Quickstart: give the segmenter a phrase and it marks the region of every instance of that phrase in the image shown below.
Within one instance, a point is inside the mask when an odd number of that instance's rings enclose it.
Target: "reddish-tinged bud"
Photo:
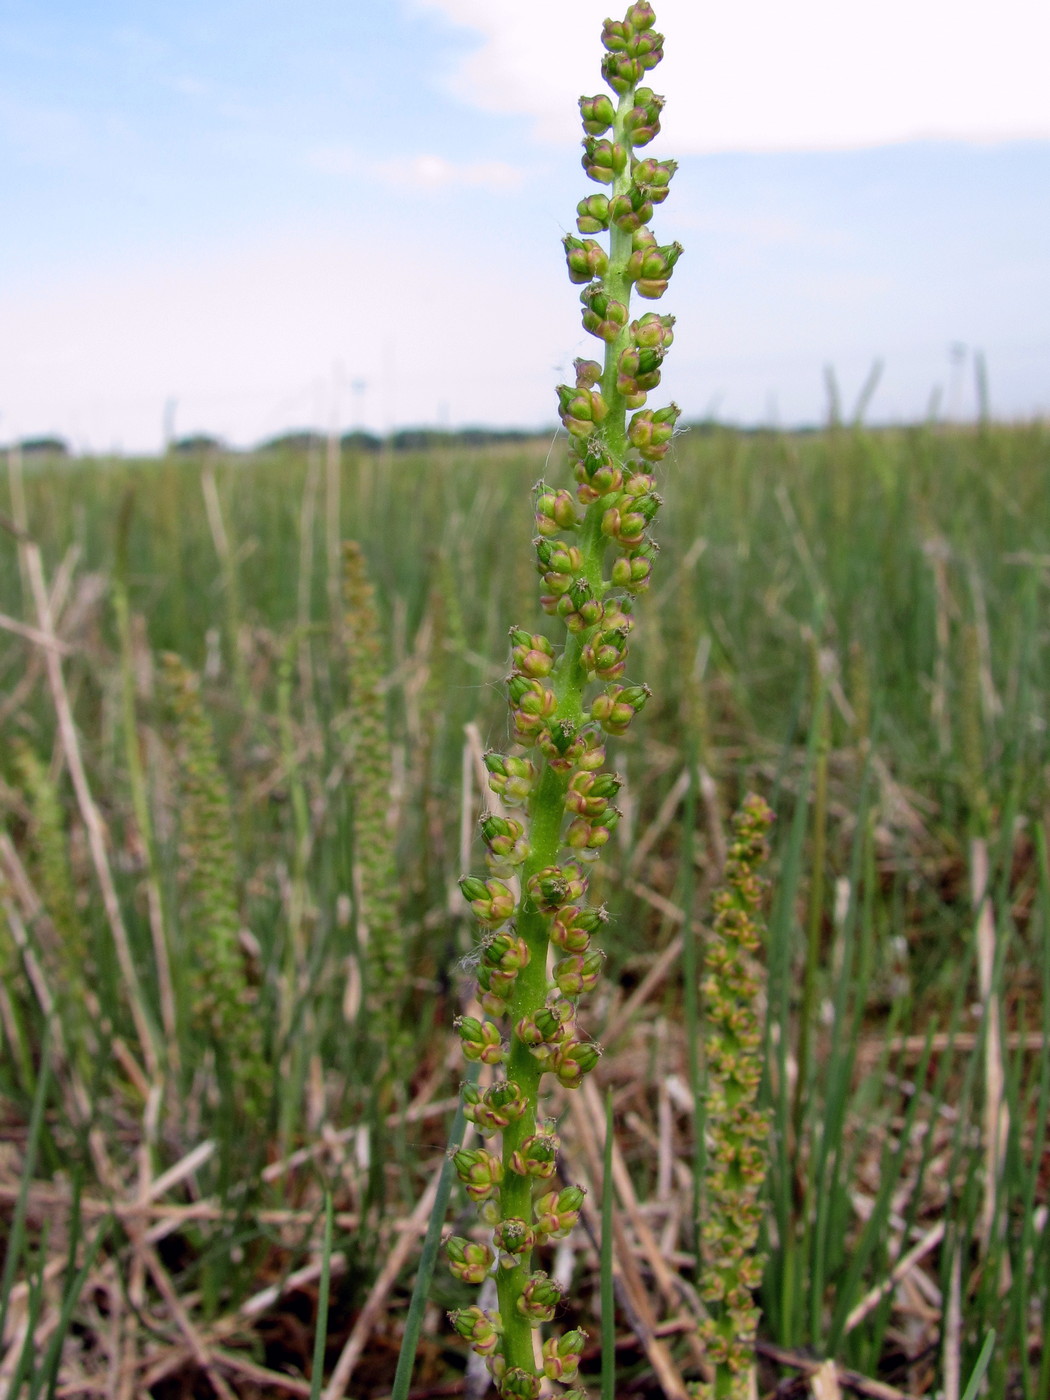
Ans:
[[[547,1134],[535,1134],[524,1139],[519,1148],[512,1154],[509,1165],[511,1170],[519,1175],[547,1179],[553,1176],[555,1171],[558,1147],[558,1140],[555,1136]]]
[[[484,881],[468,876],[460,879],[460,887],[478,921],[488,927],[495,928],[512,917],[516,907],[515,897],[507,885],[496,879]]]
[[[491,1269],[494,1259],[493,1253],[488,1244],[477,1243],[461,1237],[452,1236],[448,1240],[445,1246],[449,1261],[450,1270],[456,1277],[467,1283],[477,1285],[483,1283]]]
[[[599,136],[611,126],[615,118],[615,108],[606,93],[590,97],[580,96],[579,105],[585,133],[592,136]]]
[[[562,489],[556,491],[550,490],[543,490],[537,498],[536,513],[537,525],[540,535],[551,535],[560,530],[572,530],[578,527],[579,518],[575,502],[569,491]]]
[[[469,1342],[476,1353],[483,1356],[491,1356],[497,1349],[502,1331],[502,1326],[499,1314],[484,1311],[479,1307],[475,1306],[470,1308],[457,1310],[448,1314],[450,1322],[457,1333]]]
[[[679,412],[677,405],[671,404],[666,408],[654,411],[648,410],[637,413],[632,417],[628,429],[628,437],[631,444],[643,458],[649,461],[659,461],[665,456],[673,436]]]
[[[609,220],[623,231],[632,233],[645,225],[653,215],[653,204],[646,191],[635,185],[625,192],[611,199],[609,207]]]
[[[647,0],[635,0],[628,10],[626,17],[626,21],[636,33],[642,33],[651,29],[655,21],[655,12]]]
[[[563,385],[558,388],[560,418],[567,431],[574,436],[589,436],[607,415],[608,408],[599,390],[579,389]]]
[[[569,1186],[558,1192],[550,1192],[540,1197],[535,1203],[534,1214],[537,1233],[553,1238],[565,1237],[577,1223],[586,1193],[581,1186]]]
[[[551,1337],[544,1344],[542,1350],[544,1374],[550,1379],[556,1380],[564,1383],[575,1379],[578,1373],[578,1366],[587,1337],[586,1333],[578,1328],[564,1334],[559,1338]]]
[[[528,946],[523,937],[505,932],[493,935],[482,945],[481,952],[483,964],[505,973],[514,973],[528,965],[530,958]]]
[[[529,847],[524,824],[514,819],[504,818],[488,814],[480,822],[482,834],[489,848],[489,863],[494,868],[505,866],[515,867],[523,863],[528,857]]]
[[[644,314],[640,319],[631,323],[630,331],[633,344],[640,349],[661,349],[666,353],[673,342],[674,317],[653,312]]]
[[[563,240],[570,280],[573,284],[584,284],[604,276],[608,268],[608,257],[604,249],[591,239],[581,240],[568,233]]]
[[[524,1220],[514,1217],[508,1217],[500,1221],[495,1230],[494,1243],[503,1255],[513,1256],[524,1253],[531,1249],[535,1242],[535,1232]],[[517,1260],[511,1259],[511,1265],[515,1264]]]
[[[624,128],[633,146],[638,147],[646,144],[653,139],[660,129],[660,114],[665,100],[646,87],[640,87],[635,94],[636,105],[624,116]]]
[[[652,558],[639,554],[620,558],[613,563],[611,574],[613,584],[634,593],[639,593],[648,586],[652,571]]]
[[[591,935],[605,922],[607,917],[602,908],[581,908],[577,906],[569,906],[559,911],[552,922],[550,933],[550,939],[558,948],[569,954],[584,952],[588,949]]]
[[[452,1159],[459,1177],[471,1199],[478,1203],[494,1195],[503,1177],[503,1164],[499,1157],[482,1149],[462,1149],[453,1155]]]
[[[491,1021],[480,1022],[474,1017],[465,1016],[455,1019],[454,1028],[460,1035],[465,1058],[491,1065],[499,1064],[504,1058],[504,1048],[498,1027]]]
[[[590,234],[607,230],[609,226],[609,203],[607,196],[595,194],[580,201],[577,206],[577,229],[582,234]]]
[[[588,176],[597,182],[610,184],[620,174],[626,170],[630,158],[627,147],[620,143],[613,143],[606,139],[587,135],[583,142],[584,153],[582,159],[582,165]]]
[[[523,757],[503,755],[490,750],[482,758],[489,773],[489,787],[509,805],[519,805],[528,800],[536,781],[537,771],[531,760]]]
[[[549,1067],[556,1075],[562,1085],[567,1088],[578,1088],[585,1075],[595,1067],[601,1056],[601,1048],[590,1042],[570,1044],[559,1052]]]
[[[629,313],[626,306],[608,295],[601,283],[595,283],[583,290],[580,298],[585,308],[582,317],[584,328],[597,337],[607,342],[613,342],[627,323]]]
[[[594,989],[600,977],[605,956],[599,949],[586,953],[572,954],[556,963],[553,970],[554,981],[559,990],[566,996],[576,997]]]
[[[562,1288],[544,1272],[538,1271],[531,1275],[518,1299],[517,1308],[535,1324],[551,1320],[562,1296]]]
[[[683,250],[681,245],[676,242],[670,245],[658,245],[653,241],[635,249],[628,261],[626,275],[635,283],[638,294],[651,299],[659,297],[665,290],[673,270]]]
[[[538,1400],[541,1390],[541,1379],[516,1366],[505,1371],[499,1380],[499,1393],[503,1400]]]
[[[502,1130],[522,1116],[527,1106],[527,1102],[519,1086],[513,1081],[503,1081],[492,1086],[464,1111],[483,1134],[490,1134]]]
[[[650,158],[632,162],[632,178],[635,184],[653,205],[663,203],[669,192],[670,183],[677,169],[677,162],[671,160],[660,162]]]
[[[527,887],[528,894],[543,912],[555,912],[563,906],[573,903],[585,894],[587,882],[579,866],[573,863],[562,867],[555,866],[547,867],[530,877]]]

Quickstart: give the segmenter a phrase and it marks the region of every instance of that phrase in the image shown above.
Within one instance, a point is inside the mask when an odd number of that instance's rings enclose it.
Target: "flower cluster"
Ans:
[[[556,1318],[560,1287],[532,1262],[534,1253],[573,1229],[585,1198],[579,1186],[555,1187],[558,1137],[538,1113],[542,1077],[574,1090],[599,1061],[601,1051],[579,1024],[579,998],[593,990],[602,974],[603,953],[591,944],[606,915],[587,899],[590,869],[622,819],[615,800],[621,781],[606,768],[608,738],[625,735],[651,693],[629,670],[633,601],[649,584],[657,548],[648,533],[661,504],[652,470],[669,450],[679,409],[644,407],[673,341],[673,318],[652,312],[632,317],[631,297],[660,298],[682,251],[678,244],[660,244],[647,225],[655,207],[665,201],[676,165],[635,154],[658,134],[663,100],[642,82],[661,59],[663,42],[647,0],[635,0],[622,20],[605,22],[602,74],[612,94],[581,98],[584,170],[607,190],[580,201],[576,235],[564,239],[569,278],[581,288],[582,326],[601,343],[601,359],[577,359],[574,384],[557,388],[573,480],[567,487],[540,482],[536,490],[534,548],[544,614],[563,624],[555,638],[517,626],[510,632],[510,752],[486,754],[490,786],[501,807],[480,822],[489,873],[462,879],[462,892],[482,930],[477,991],[483,1016],[462,1016],[456,1023],[466,1057],[498,1068],[489,1088],[465,1088],[465,1108],[487,1145],[456,1153],[457,1171],[488,1235],[448,1240],[450,1268],[463,1282],[479,1283],[495,1272],[499,1310],[466,1307],[452,1314],[453,1326],[486,1361],[501,1395],[533,1400],[545,1378],[573,1385],[585,1339],[576,1328],[546,1339],[538,1368],[532,1331]],[[499,1152],[487,1144],[499,1134]]]
[[[713,1382],[696,1390],[697,1400],[743,1400],[752,1393],[750,1377],[758,1312],[751,1293],[761,1281],[763,1260],[756,1252],[761,1216],[760,1195],[765,1175],[769,1116],[755,1106],[762,1075],[759,966],[755,957],[761,945],[760,908],[764,889],[760,871],[768,855],[766,834],[774,816],[762,798],[750,794],[736,815],[722,883],[713,900],[715,920],[705,957],[701,991],[705,1005],[707,1085],[704,1104],[707,1139],[707,1164],[701,1244],[701,1292],[710,1310],[700,1329],[715,1374]]]

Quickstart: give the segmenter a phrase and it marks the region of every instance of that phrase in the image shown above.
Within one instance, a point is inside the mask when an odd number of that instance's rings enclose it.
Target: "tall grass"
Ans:
[[[405,1230],[446,1139],[455,1079],[445,1031],[464,983],[460,835],[476,814],[477,784],[463,726],[476,723],[483,745],[506,742],[497,658],[532,582],[492,526],[530,532],[529,489],[558,443],[341,462],[339,534],[358,541],[378,610],[381,714],[389,742],[398,924],[407,971],[401,1098],[389,1099],[366,994],[354,769],[343,737],[354,704],[341,618],[333,616],[328,554],[305,455],[231,457],[206,465],[199,461],[45,463],[24,468],[25,532],[0,548],[0,613],[44,632],[24,565],[29,540],[38,546],[55,636],[5,638],[0,1036],[0,1091],[7,1143],[0,1165],[9,1300],[0,1384],[12,1385],[34,1327],[66,1385],[120,1372],[143,1394],[170,1395],[178,1377],[198,1373],[247,1396],[251,1369],[306,1377],[314,1345],[289,1339],[290,1317],[309,1335],[320,1269],[324,1190],[334,1195],[329,1367],[370,1303],[371,1341],[352,1366],[355,1396],[388,1393],[415,1236]],[[805,437],[694,430],[681,438],[667,474],[660,579],[639,606],[638,668],[654,685],[644,736],[625,742],[624,852],[642,852],[625,881],[607,880],[610,1032],[599,1076],[611,1092],[635,1204],[618,1200],[628,1242],[647,1218],[663,1229],[673,1269],[692,1277],[691,1184],[691,1116],[674,1096],[689,1077],[680,982],[664,952],[694,919],[715,876],[719,822],[751,785],[777,810],[770,919],[766,1097],[775,1118],[761,1340],[770,1386],[777,1356],[805,1369],[812,1353],[910,1394],[961,1394],[983,1355],[987,1393],[1038,1400],[1050,1384],[1037,1324],[1050,1306],[1046,1171],[1050,1078],[1050,895],[1046,851],[1048,735],[1046,428],[983,426],[979,432],[834,430]],[[195,1026],[191,968],[181,963],[180,740],[158,673],[166,651],[195,673],[227,800],[237,956],[262,1043],[261,1106],[232,1133],[213,1053]],[[57,654],[135,975],[129,986],[58,723],[45,643]],[[617,1338],[623,1384],[642,1380],[653,1360],[639,1331]],[[437,1384],[456,1363],[423,1331],[416,1383]],[[45,1075],[45,1025],[82,979],[89,1015],[62,1014]],[[681,1376],[700,1374],[684,1331],[662,1344]],[[598,1266],[583,1246],[567,1259],[582,1298]],[[586,1124],[564,1125],[566,1148],[586,1164]],[[439,1275],[434,1298],[444,1307],[470,1300]]]

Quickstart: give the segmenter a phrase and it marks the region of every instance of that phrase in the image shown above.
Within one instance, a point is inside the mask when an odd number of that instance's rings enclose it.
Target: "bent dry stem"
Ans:
[[[602,360],[577,360],[575,384],[558,387],[560,418],[567,432],[576,491],[538,484],[535,547],[544,611],[566,628],[560,644],[516,626],[511,633],[513,670],[507,681],[514,749],[485,756],[492,789],[514,815],[489,815],[481,820],[491,878],[465,877],[461,886],[483,930],[477,990],[484,1017],[464,1016],[456,1022],[467,1059],[504,1067],[505,1075],[484,1092],[470,1085],[464,1091],[465,1110],[484,1136],[501,1134],[501,1150],[471,1149],[455,1154],[456,1169],[492,1235],[492,1244],[455,1236],[446,1243],[452,1271],[479,1285],[496,1266],[498,1313],[471,1306],[451,1314],[454,1327],[486,1360],[502,1396],[531,1400],[541,1389],[533,1332],[554,1317],[562,1289],[533,1263],[535,1251],[574,1227],[584,1198],[580,1187],[551,1190],[559,1141],[540,1111],[541,1080],[548,1073],[575,1089],[601,1055],[577,1025],[578,998],[597,984],[604,956],[590,945],[605,912],[586,903],[588,870],[620,819],[613,802],[620,780],[605,768],[607,736],[621,736],[649,698],[648,687],[626,677],[633,597],[648,587],[656,549],[647,532],[661,504],[650,468],[667,454],[679,411],[674,405],[655,411],[642,408],[673,339],[673,318],[651,312],[631,321],[630,296],[661,297],[682,249],[676,244],[660,246],[647,226],[655,205],[665,200],[676,165],[635,155],[658,133],[663,100],[640,83],[663,56],[652,8],[643,0],[603,28],[602,74],[611,92],[581,99],[585,172],[608,191],[580,201],[576,235],[564,239],[570,281],[582,287],[583,327],[603,344]],[[542,1375],[572,1383],[586,1337],[575,1329],[543,1342]],[[546,971],[551,944],[557,953],[551,978]],[[607,249],[588,235],[609,233]]]

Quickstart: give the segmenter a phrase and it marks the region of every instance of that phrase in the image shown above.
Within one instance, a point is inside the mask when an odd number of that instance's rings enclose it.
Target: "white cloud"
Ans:
[[[326,427],[331,422],[334,368],[340,366],[342,420],[380,430],[406,423],[544,423],[555,414],[548,349],[560,317],[572,313],[559,277],[535,288],[528,323],[493,315],[507,289],[501,257],[473,268],[467,289],[462,277],[449,276],[458,234],[435,219],[426,239],[385,226],[334,236],[303,230],[215,249],[208,255],[169,256],[52,281],[50,286],[7,288],[0,305],[5,334],[0,346],[0,441],[57,431],[79,449],[157,451],[166,401],[176,400],[176,432],[211,432],[236,445],[247,445],[292,426]],[[351,381],[361,381],[366,388],[351,396]]]
[[[372,161],[361,157],[353,147],[339,145],[318,147],[308,154],[307,163],[324,174],[373,178],[395,188],[428,191],[459,187],[484,188],[497,193],[519,190],[525,178],[523,169],[502,161],[457,162],[432,153],[424,153],[383,161]]]
[[[983,0],[884,0],[877,8],[833,0],[752,0],[730,4],[698,4],[696,0],[656,0],[658,26],[667,36],[667,57],[653,81],[670,99],[665,127],[676,153],[853,149],[919,139],[991,141],[1050,137],[1050,84],[1046,79],[1046,55],[1050,48],[1050,7],[1041,0],[1000,0],[994,10]],[[610,0],[536,0],[524,7],[516,0],[409,0],[417,6],[441,11],[452,23],[478,32],[482,42],[448,79],[458,96],[486,111],[530,114],[542,139],[565,141],[577,135],[571,107],[577,94],[599,90],[597,36],[610,6]]]

